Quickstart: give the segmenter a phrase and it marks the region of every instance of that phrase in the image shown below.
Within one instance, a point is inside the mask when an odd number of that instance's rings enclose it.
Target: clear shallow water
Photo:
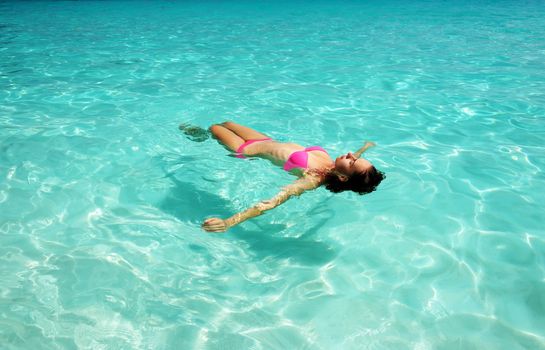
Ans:
[[[0,3],[0,343],[2,348],[233,349],[532,349],[545,348],[545,233],[543,227],[545,116],[545,8],[543,2],[417,2],[258,4],[245,3],[51,2]],[[309,145],[320,144],[333,154],[355,149],[366,139],[379,143],[367,156],[388,176],[377,192],[363,197],[317,190],[219,236],[200,231],[200,222],[210,215],[227,216],[271,195],[293,178],[262,160],[237,160],[212,140],[197,144],[186,139],[176,128],[181,121],[204,127],[229,118],[263,131],[277,139]]]

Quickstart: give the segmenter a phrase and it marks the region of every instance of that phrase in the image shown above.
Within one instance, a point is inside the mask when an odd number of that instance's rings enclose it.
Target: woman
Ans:
[[[293,196],[298,196],[306,191],[315,189],[322,185],[334,193],[351,190],[361,194],[372,192],[384,178],[384,174],[376,169],[369,161],[359,156],[375,143],[368,142],[354,154],[350,152],[333,160],[324,149],[319,146],[314,146],[306,148],[297,144],[276,142],[267,136],[252,129],[232,122],[225,122],[221,124],[213,125],[210,130],[214,137],[229,149],[237,153],[237,157],[256,156],[268,159],[274,163],[283,166],[284,170],[296,175],[299,179],[284,188],[272,199],[265,200],[246,210],[236,214],[226,219],[216,218],[205,219],[202,227],[209,232],[224,232],[229,228],[253,217],[260,215],[265,211],[272,209],[281,204]]]

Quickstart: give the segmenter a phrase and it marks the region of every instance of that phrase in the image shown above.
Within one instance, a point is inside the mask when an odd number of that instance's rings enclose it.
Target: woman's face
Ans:
[[[335,170],[336,170],[343,175],[350,177],[353,173],[362,173],[367,171],[373,166],[370,162],[363,158],[356,158],[350,151],[348,153],[339,157],[335,158]]]

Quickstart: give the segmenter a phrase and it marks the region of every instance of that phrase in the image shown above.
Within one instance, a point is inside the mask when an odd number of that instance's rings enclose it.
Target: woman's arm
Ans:
[[[242,212],[236,214],[226,219],[214,218],[206,219],[203,223],[204,230],[211,232],[224,232],[229,228],[249,219],[260,215],[264,212],[274,208],[283,203],[293,196],[299,196],[305,191],[314,189],[319,186],[319,182],[306,178],[308,179],[303,178],[290,185],[285,187],[274,197],[268,200],[265,200]]]
[[[355,157],[358,158],[368,149],[375,146],[375,143],[371,142],[366,142],[364,146],[362,147],[357,151],[354,154]]]

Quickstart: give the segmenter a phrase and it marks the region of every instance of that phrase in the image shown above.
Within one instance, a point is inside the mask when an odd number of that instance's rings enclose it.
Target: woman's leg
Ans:
[[[232,151],[236,152],[237,150],[245,141],[244,139],[238,136],[234,132],[219,124],[216,124],[210,127],[210,131],[216,139]]]
[[[224,128],[226,128],[234,133],[245,141],[259,139],[259,140],[268,138],[269,137],[257,131],[245,126],[229,121],[221,124]]]

